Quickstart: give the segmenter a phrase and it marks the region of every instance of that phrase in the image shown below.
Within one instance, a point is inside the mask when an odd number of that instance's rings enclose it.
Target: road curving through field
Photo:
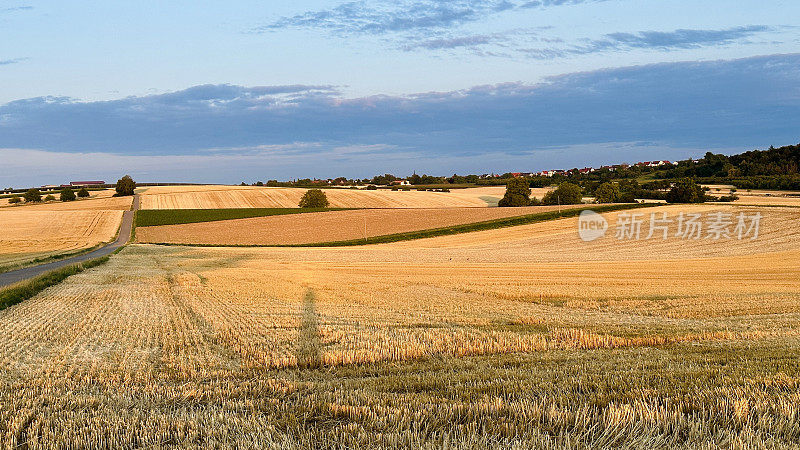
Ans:
[[[64,267],[88,261],[105,256],[110,255],[118,249],[128,243],[131,237],[133,226],[133,222],[135,211],[139,209],[140,201],[139,195],[135,195],[133,201],[131,210],[124,211],[117,238],[112,242],[95,250],[75,256],[47,263],[11,271],[0,273],[0,288],[6,287],[47,273]]]

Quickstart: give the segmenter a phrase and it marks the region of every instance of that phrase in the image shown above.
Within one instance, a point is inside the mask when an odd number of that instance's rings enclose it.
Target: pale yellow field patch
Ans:
[[[0,227],[2,231],[0,238],[0,268],[25,264],[39,258],[43,258],[93,247],[112,240],[116,234],[122,218],[122,211],[101,210],[93,211],[56,211],[44,210],[34,207],[11,208],[0,210]]]
[[[304,188],[277,188],[242,186],[155,186],[142,192],[141,209],[204,209],[227,208],[290,208],[297,207],[301,197],[308,190]],[[373,190],[338,188],[324,189],[331,207],[352,208],[428,208],[451,207],[487,207],[493,198],[501,198],[505,190],[505,186],[462,189],[454,189],[450,192],[410,191]]]

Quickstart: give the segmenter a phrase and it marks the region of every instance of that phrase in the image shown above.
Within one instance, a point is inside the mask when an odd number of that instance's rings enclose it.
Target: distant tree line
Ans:
[[[666,200],[666,195],[676,180],[691,178],[702,184],[732,184],[741,189],[775,189],[800,190],[800,145],[776,148],[772,147],[765,151],[756,150],[730,156],[708,152],[702,159],[696,160],[691,159],[657,166],[623,164],[587,172],[574,168],[550,177],[528,174],[524,176],[510,172],[497,175],[470,175],[435,176],[415,173],[405,178],[411,185],[443,188],[448,185],[505,186],[510,179],[522,178],[532,188],[559,186],[567,182],[580,187],[586,196],[593,196],[602,185],[601,197],[626,202],[639,198]],[[340,177],[333,179],[314,179],[306,178],[289,181],[270,180],[266,182],[258,181],[252,186],[285,187],[311,187],[368,185],[377,186],[389,186],[403,178],[386,173],[371,178],[355,179]],[[640,184],[637,180],[650,179]]]

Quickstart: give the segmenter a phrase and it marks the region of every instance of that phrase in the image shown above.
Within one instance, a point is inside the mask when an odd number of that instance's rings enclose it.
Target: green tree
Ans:
[[[554,205],[559,204],[563,205],[574,204],[578,204],[582,203],[582,195],[581,188],[573,183],[563,182],[554,190],[547,193],[543,198],[542,203],[546,205]]]
[[[319,189],[310,189],[304,194],[299,203],[300,208],[325,208],[329,206],[329,203],[325,193]]]
[[[84,186],[78,191],[77,196],[83,198],[89,197],[90,195],[89,191],[87,190],[85,186]]]
[[[619,201],[621,194],[618,186],[614,183],[609,182],[605,182],[598,187],[595,192],[595,203],[614,203]]]
[[[126,175],[117,181],[116,188],[116,196],[127,196],[134,195],[134,191],[136,187],[135,181],[128,175]]]
[[[42,201],[42,197],[40,192],[38,189],[32,188],[27,191],[24,195],[25,201],[28,202],[40,202]]]
[[[48,194],[44,199],[44,201],[53,201],[57,198],[51,194]]]
[[[673,186],[666,196],[667,203],[701,203],[705,201],[705,194],[701,186],[692,178],[684,178],[675,182]]]
[[[73,190],[69,187],[66,187],[60,191],[60,200],[63,202],[67,202],[76,200],[76,196]]]
[[[385,175],[380,175],[373,177],[372,182],[372,184],[381,185],[389,185],[389,184],[397,179],[394,175],[390,174],[383,174]]]
[[[506,191],[504,197],[498,202],[498,206],[503,207],[513,207],[530,206],[530,188],[527,180],[520,178],[509,178],[506,184]]]
[[[8,201],[11,204],[16,204],[21,203],[22,200],[21,200],[20,196],[16,195],[14,195],[10,197]]]

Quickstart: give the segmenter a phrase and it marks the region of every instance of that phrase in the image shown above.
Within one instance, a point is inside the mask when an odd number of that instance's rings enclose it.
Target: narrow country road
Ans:
[[[2,273],[0,273],[0,288],[32,278],[39,276],[56,269],[108,255],[124,245],[130,240],[133,226],[133,220],[135,211],[139,209],[140,200],[139,195],[134,195],[132,210],[124,211],[118,235],[116,240],[102,247],[87,253],[61,260]]]

